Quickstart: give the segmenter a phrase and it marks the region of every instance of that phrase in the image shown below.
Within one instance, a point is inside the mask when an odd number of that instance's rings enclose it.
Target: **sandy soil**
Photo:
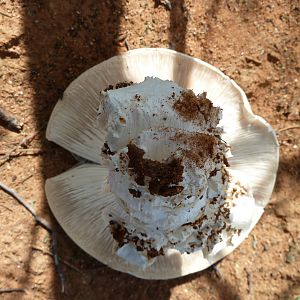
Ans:
[[[13,199],[0,190],[0,288],[22,288],[26,292],[0,293],[0,299],[219,299],[300,299],[300,252],[299,247],[300,188],[299,115],[300,31],[300,1],[219,0],[211,1],[182,0],[172,1],[171,11],[162,5],[155,7],[155,2],[150,0],[82,1],[0,0],[0,105],[12,113],[24,123],[23,131],[19,134],[0,128],[0,161],[17,146],[23,138],[39,131],[27,150],[16,150],[11,159],[0,166],[0,180],[16,190],[36,208],[38,214],[50,221],[58,232],[58,249],[60,257],[74,266],[62,265],[65,276],[66,291],[61,295],[59,279],[54,269],[53,258],[46,253],[51,250],[49,233],[36,225],[31,215]],[[124,40],[125,34],[130,48],[151,47],[168,47],[202,59],[218,67],[235,80],[246,91],[254,112],[265,118],[277,132],[281,147],[280,163],[275,190],[262,218],[249,237],[236,251],[224,259],[218,266],[221,278],[214,271],[209,270],[179,279],[167,281],[145,281],[109,269],[88,256],[67,237],[55,221],[48,208],[43,189],[45,178],[53,176],[71,167],[75,162],[71,155],[59,147],[45,140],[45,125],[56,102],[68,84],[86,69],[116,54],[127,51]]]

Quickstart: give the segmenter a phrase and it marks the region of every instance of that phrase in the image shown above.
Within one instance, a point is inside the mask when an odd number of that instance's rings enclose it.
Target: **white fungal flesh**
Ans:
[[[109,229],[107,216],[110,211],[120,215],[118,204],[120,200],[107,190],[107,185],[103,185],[107,178],[107,169],[98,165],[83,165],[47,181],[46,192],[50,207],[59,222],[70,237],[82,248],[91,255],[113,268],[144,278],[153,279],[164,279],[177,277],[205,269],[229,253],[243,241],[258,221],[270,197],[274,185],[278,162],[278,146],[276,137],[270,125],[253,114],[244,92],[231,80],[217,69],[199,60],[165,49],[138,49],[127,53],[104,62],[87,71],[74,81],[65,91],[63,99],[59,101],[51,117],[47,130],[47,138],[76,154],[97,163],[101,162],[100,153],[107,131],[96,124],[98,106],[100,101],[99,92],[111,84],[125,81],[142,82],[148,75],[173,81],[183,88],[190,88],[197,94],[206,91],[209,99],[223,109],[223,117],[220,124],[225,130],[221,138],[230,144],[232,156],[229,160],[231,172],[235,178],[248,183],[255,199],[251,220],[247,220],[243,205],[237,207],[237,214],[231,214],[231,223],[240,225],[242,232],[233,238],[231,247],[226,242],[218,244],[204,259],[201,250],[191,254],[182,254],[174,249],[168,250],[164,256],[160,256],[151,264],[147,265],[141,261],[139,267],[132,263],[135,258],[131,256],[131,263],[122,258],[129,250],[125,249],[117,255],[117,247]],[[239,218],[242,214],[246,218]]]
[[[141,278],[152,279],[165,279],[174,278],[205,269],[234,250],[245,238],[257,222],[263,212],[263,208],[256,206],[250,227],[247,231],[243,232],[240,236],[236,236],[233,241],[233,246],[227,246],[226,243],[221,244],[208,256],[205,259],[201,251],[190,254],[182,254],[178,251],[171,249],[163,256],[158,257],[154,263],[145,268],[138,268],[135,264],[131,264],[125,260],[114,254],[116,250],[114,241],[108,227],[108,212],[113,213],[118,213],[118,207],[116,204],[116,197],[111,193],[106,190],[107,170],[94,164],[85,164],[72,169],[62,174],[47,180],[46,185],[46,193],[50,207],[56,218],[63,228],[74,241],[89,254],[104,263],[117,270],[130,273]]]
[[[221,119],[221,112],[218,116],[217,120],[209,120],[200,124],[196,124],[190,121],[185,120],[174,111],[173,105],[184,89],[179,86],[175,83],[170,81],[164,81],[158,78],[153,78],[147,77],[144,81],[138,84],[124,88],[109,91],[101,93],[101,104],[98,113],[98,118],[100,125],[108,131],[105,140],[109,141],[109,146],[112,151],[122,148],[131,140],[137,136],[146,129],[164,127],[181,129],[191,132],[207,132],[207,129],[217,126],[219,117]]]
[[[197,119],[192,118],[188,120],[175,109],[174,105],[184,98],[185,91],[173,82],[149,77],[141,83],[120,89],[103,92],[99,113],[100,124],[107,130],[106,143],[110,153],[104,155],[109,169],[109,183],[113,192],[119,197],[119,210],[114,213],[110,219],[120,225],[114,229],[120,232],[126,230],[126,237],[116,241],[121,248],[116,252],[125,259],[124,254],[128,255],[130,248],[133,253],[127,258],[139,266],[143,260],[143,268],[152,263],[157,257],[144,260],[141,257],[147,258],[148,250],[156,251],[151,255],[156,255],[158,251],[165,252],[169,249],[175,249],[183,253],[190,253],[201,250],[205,256],[209,255],[218,244],[223,241],[229,241],[238,229],[247,230],[251,223],[255,204],[250,189],[244,191],[243,201],[226,200],[226,192],[234,182],[228,184],[228,176],[221,174],[224,161],[219,159],[225,154],[227,148],[220,138],[221,129],[217,127],[221,114],[221,110],[217,108],[207,111],[205,117],[201,114],[197,115]],[[171,186],[179,189],[174,194],[155,192],[150,188],[151,178],[147,179],[150,183],[142,183],[138,182],[130,164],[130,143],[145,153],[142,158],[161,163],[172,157],[180,160],[180,165],[183,169],[181,178],[176,187],[175,181]],[[226,215],[228,210],[234,206],[231,214],[240,213],[239,206],[248,213],[247,218],[242,220],[234,215],[231,223]],[[195,95],[189,94],[188,101],[195,101]],[[155,172],[158,165],[150,173]],[[205,103],[211,103],[206,98]],[[141,171],[140,165],[137,171]],[[164,189],[169,188],[165,184]],[[205,156],[202,161],[201,155]],[[158,180],[155,185],[159,184]]]

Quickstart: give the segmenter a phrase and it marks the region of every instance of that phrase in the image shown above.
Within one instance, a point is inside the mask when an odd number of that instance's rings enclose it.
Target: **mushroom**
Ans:
[[[92,256],[114,269],[147,279],[169,279],[200,271],[212,265],[233,251],[249,234],[262,215],[271,195],[275,181],[279,158],[279,150],[276,136],[271,126],[262,118],[253,114],[245,94],[236,83],[216,68],[198,59],[167,49],[149,49],[145,48],[130,51],[103,62],[88,70],[73,81],[65,91],[62,99],[56,104],[49,121],[46,134],[47,138],[85,160],[81,165],[46,181],[46,195],[52,212],[66,233],[84,250]],[[181,250],[185,247],[170,247],[164,251],[148,251],[148,256],[138,255],[141,250],[135,247],[132,232],[138,232],[132,224],[118,223],[115,218],[132,221],[128,207],[121,201],[108,177],[117,175],[111,171],[112,164],[100,155],[101,149],[109,156],[120,155],[119,150],[124,148],[123,154],[129,156],[129,151],[141,150],[146,145],[151,148],[154,133],[145,128],[144,134],[129,138],[136,144],[131,144],[115,138],[114,149],[110,149],[106,139],[108,130],[105,107],[105,98],[109,92],[99,95],[100,91],[122,82],[130,82],[139,83],[144,81],[147,76],[153,80],[174,82],[176,88],[184,90],[189,89],[203,97],[210,99],[214,106],[222,108],[222,118],[219,124],[223,129],[222,133],[215,134],[219,137],[218,143],[230,145],[230,151],[226,154],[229,164],[226,169],[231,177],[236,179],[235,185],[228,187],[226,197],[234,199],[228,222],[229,226],[239,228],[225,241],[215,241],[210,250],[198,248],[193,252]],[[174,140],[174,129],[161,133],[158,143],[155,147],[165,148],[164,140]],[[141,192],[129,186],[127,196],[138,201]],[[118,118],[119,128],[127,128],[127,117],[125,113]],[[158,160],[163,159],[154,151],[150,151]],[[142,95],[137,95],[138,102],[143,102]],[[199,199],[193,198],[193,205],[197,205]],[[211,140],[207,138],[211,133],[205,132],[206,141]],[[142,148],[137,149],[138,139]],[[99,120],[99,113],[105,117]],[[181,194],[182,188],[175,191]],[[251,201],[251,214],[248,205]],[[163,116],[163,120],[167,120],[168,116]],[[157,189],[152,192],[157,195]],[[144,153],[139,152],[143,158]],[[213,177],[217,175],[212,171]],[[113,232],[117,228],[119,232]]]

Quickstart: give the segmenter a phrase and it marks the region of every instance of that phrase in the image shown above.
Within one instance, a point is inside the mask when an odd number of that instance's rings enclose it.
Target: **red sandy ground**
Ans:
[[[35,224],[30,214],[13,199],[0,191],[0,288],[23,288],[26,292],[0,293],[0,299],[194,299],[300,299],[300,255],[299,251],[300,179],[299,127],[279,132],[285,127],[299,126],[300,18],[300,1],[219,0],[211,1],[171,1],[172,7],[171,12],[163,6],[154,7],[154,0],[100,1],[87,0],[83,1],[0,0],[0,104],[24,122],[24,128],[21,134],[15,134],[0,127],[0,159],[14,148],[22,138],[37,131],[42,130],[30,145],[30,149],[41,149],[42,153],[27,156],[19,155],[0,167],[0,180],[15,189],[36,208],[38,214],[49,220],[58,232],[58,244],[60,257],[75,266],[77,271],[63,264],[66,283],[66,293],[61,295],[59,280],[55,272],[52,258],[39,250],[50,251],[50,237],[46,231]],[[102,265],[87,255],[69,239],[55,222],[48,208],[43,189],[45,179],[60,173],[75,164],[70,154],[59,147],[45,140],[43,129],[56,102],[67,85],[86,69],[116,54],[126,51],[122,34],[127,34],[127,42],[131,48],[150,47],[168,47],[202,59],[218,67],[235,80],[246,91],[254,112],[265,118],[277,132],[281,147],[279,171],[275,190],[262,218],[249,237],[236,251],[224,259],[219,265],[222,279],[209,270],[179,279],[167,281],[145,281],[115,271]]]

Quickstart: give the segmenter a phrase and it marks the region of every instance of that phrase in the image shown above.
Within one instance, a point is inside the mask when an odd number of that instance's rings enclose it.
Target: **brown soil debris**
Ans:
[[[206,91],[200,95],[196,96],[191,89],[183,92],[178,100],[174,103],[173,107],[185,120],[195,122],[200,124],[209,120],[214,120],[216,124],[219,122],[218,115],[221,109],[218,107],[214,107],[211,101],[206,98]]]
[[[132,194],[134,198],[140,198],[141,196],[141,192],[137,190],[133,189],[129,189],[130,194]]]
[[[123,81],[125,82],[120,82],[115,85],[110,85],[102,91],[104,91],[114,90],[130,86],[134,84],[132,81]]]
[[[182,175],[184,167],[181,164],[181,160],[174,158],[169,158],[169,162],[164,162],[164,163],[148,159],[143,158],[145,152],[132,143],[127,145],[128,149],[129,164],[128,166],[132,171],[135,178],[136,183],[140,185],[145,185],[145,177],[150,177],[149,190],[152,195],[161,195],[166,197],[175,195],[179,193],[183,190],[183,186],[178,186],[177,184],[182,181]]]
[[[102,153],[106,155],[113,155],[116,153],[112,151],[111,151],[109,147],[107,142],[105,142],[102,148]]]
[[[110,226],[111,232],[113,236],[113,237],[118,243],[119,247],[123,246],[125,243],[125,239],[128,234],[128,232],[125,227],[116,222],[112,220],[109,222]]]
[[[148,258],[152,258],[156,257],[160,255],[164,255],[164,253],[162,247],[159,251],[153,248],[151,248],[151,249],[147,251],[147,254]]]
[[[207,159],[212,159],[216,156],[217,152],[217,146],[220,141],[215,136],[201,133],[185,134],[176,134],[174,139],[186,144],[190,150],[183,151],[185,156],[193,163],[197,165],[198,167],[202,167]]]
[[[111,232],[113,236],[113,237],[117,242],[120,248],[121,247],[127,243],[133,243],[135,246],[137,251],[144,251],[146,250],[148,258],[152,258],[156,257],[160,255],[164,255],[164,252],[162,248],[158,250],[152,247],[151,245],[151,241],[146,239],[146,240],[140,238],[133,234],[129,233],[125,227],[119,223],[113,220],[112,219],[109,223]],[[141,234],[142,236],[147,237],[147,235],[142,233]]]

